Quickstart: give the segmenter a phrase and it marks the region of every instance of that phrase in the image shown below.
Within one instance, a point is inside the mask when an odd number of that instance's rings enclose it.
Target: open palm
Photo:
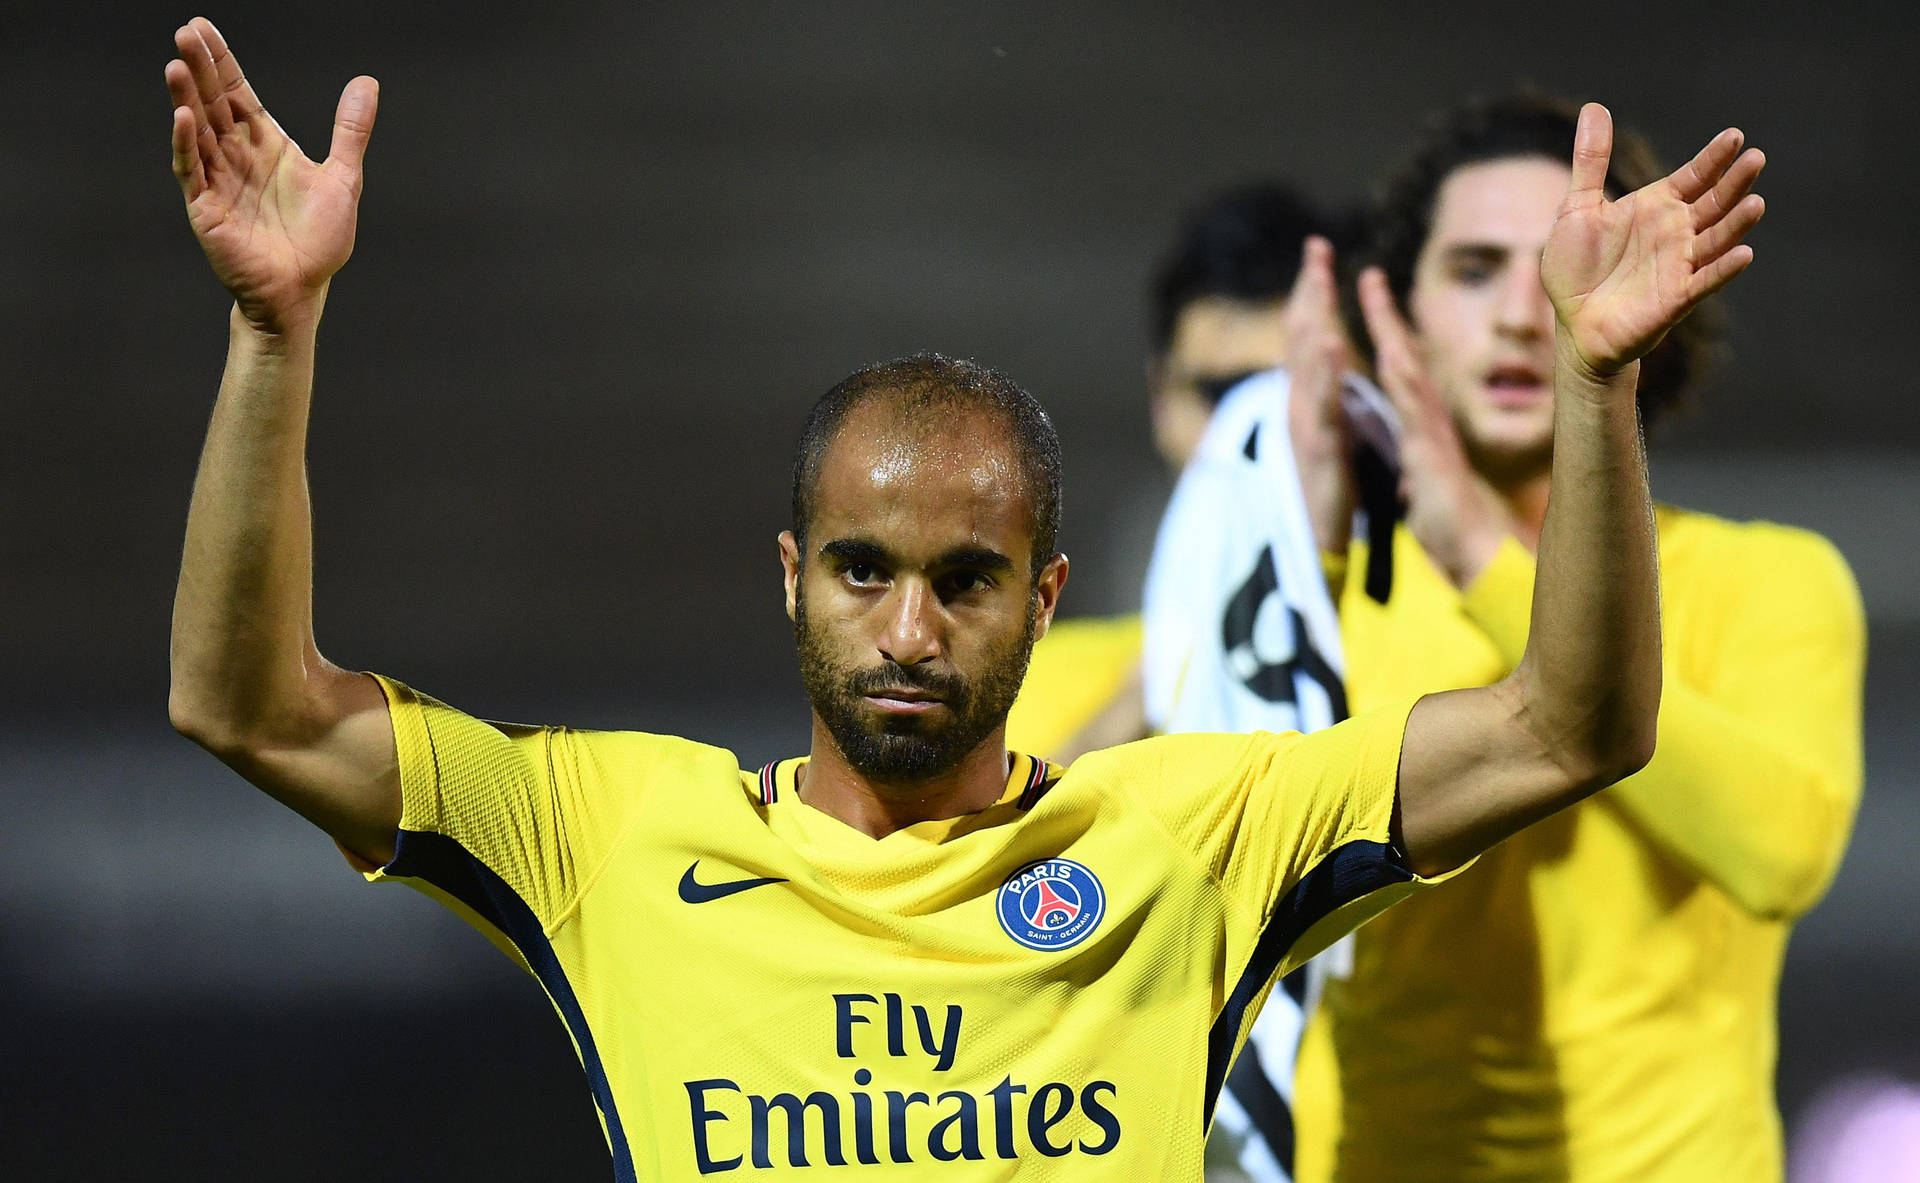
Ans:
[[[310,161],[263,108],[217,29],[203,18],[196,18],[174,35],[181,57],[167,64],[166,80],[173,103],[173,167],[186,201],[190,223],[216,274],[252,323],[278,329],[305,312],[316,312],[328,281],[352,253],[362,180],[361,165],[377,107],[377,85],[372,78],[355,78],[343,92],[336,116],[329,156],[322,164]]]
[[[1592,102],[1582,109],[1576,134],[1571,180],[1542,255],[1542,279],[1560,322],[1583,361],[1598,373],[1611,373],[1646,355],[1697,303],[1726,284],[1752,261],[1753,252],[1740,241],[1764,213],[1764,201],[1750,191],[1766,160],[1758,150],[1741,151],[1745,137],[1735,128],[1720,133],[1686,164],[1668,176],[1616,200],[1607,200],[1604,190],[1613,137],[1611,115]]]

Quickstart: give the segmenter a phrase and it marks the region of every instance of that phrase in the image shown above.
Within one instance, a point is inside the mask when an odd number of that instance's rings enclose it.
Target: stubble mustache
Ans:
[[[910,689],[938,699],[958,714],[964,714],[970,696],[966,680],[955,673],[916,666],[904,666],[887,659],[879,665],[851,672],[845,679],[845,689],[852,696],[882,696],[892,690]]]

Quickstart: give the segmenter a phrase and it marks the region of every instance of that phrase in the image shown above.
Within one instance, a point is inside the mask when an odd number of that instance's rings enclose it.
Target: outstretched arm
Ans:
[[[174,35],[179,55],[164,71],[173,106],[173,166],[193,229],[219,280],[234,297],[229,355],[194,486],[172,623],[170,713],[174,726],[362,857],[377,862],[390,858],[401,805],[393,735],[381,690],[371,679],[336,667],[321,657],[313,639],[311,529],[304,456],[316,334],[329,280],[352,252],[363,157],[378,101],[372,78],[354,78],[340,99],[329,157],[318,165],[305,157],[262,107],[217,29],[198,17]]]
[[[1661,673],[1655,538],[1635,396],[1639,361],[1700,301],[1749,265],[1753,252],[1740,241],[1764,212],[1762,200],[1749,192],[1765,161],[1730,128],[1669,177],[1612,202],[1603,193],[1612,140],[1611,117],[1591,103],[1581,111],[1569,187],[1543,254],[1542,277],[1556,312],[1555,423],[1552,494],[1541,538],[1530,641],[1515,672],[1494,686],[1428,696],[1409,717],[1400,770],[1400,829],[1408,857],[1419,872],[1444,870],[1645,765],[1653,752]],[[1362,303],[1385,366],[1415,348],[1378,272],[1363,276]],[[1445,414],[1402,395],[1402,416]]]

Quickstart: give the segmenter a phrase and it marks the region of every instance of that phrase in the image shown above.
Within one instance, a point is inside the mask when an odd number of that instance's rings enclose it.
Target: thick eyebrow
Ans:
[[[870,540],[855,538],[837,538],[824,543],[817,553],[823,558],[836,560],[843,564],[865,563],[888,567],[900,566],[896,557],[883,546]],[[1013,560],[997,550],[982,546],[964,545],[949,550],[937,556],[930,565],[941,569],[968,568],[998,573],[1010,573],[1016,568]]]
[[[1464,242],[1447,246],[1441,253],[1448,262],[1477,262],[1495,264],[1503,261],[1512,253],[1509,247],[1492,243]]]
[[[861,539],[841,538],[828,541],[820,547],[818,553],[823,558],[835,559],[845,564],[865,563],[877,565],[892,565],[890,555],[885,548],[874,542]]]
[[[932,565],[943,568],[967,568],[1000,573],[1011,573],[1016,567],[1008,556],[990,548],[978,546],[961,546],[947,551],[939,556]]]

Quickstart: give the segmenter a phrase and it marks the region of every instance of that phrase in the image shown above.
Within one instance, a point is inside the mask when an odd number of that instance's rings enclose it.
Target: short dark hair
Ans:
[[[1218,191],[1197,202],[1183,214],[1176,239],[1155,270],[1151,283],[1151,340],[1155,355],[1167,352],[1181,313],[1197,300],[1214,296],[1249,302],[1285,298],[1297,277],[1305,238],[1316,233],[1331,238],[1338,250],[1356,237],[1358,219],[1331,214],[1291,186],[1275,181],[1254,181]]]
[[[1541,158],[1563,163],[1570,161],[1579,107],[1570,101],[1525,88],[1494,99],[1475,99],[1430,118],[1424,137],[1382,189],[1371,213],[1365,261],[1381,267],[1397,300],[1405,309],[1417,261],[1429,238],[1438,193],[1452,173],[1469,165],[1515,158]],[[1684,405],[1690,386],[1706,372],[1717,350],[1723,320],[1717,305],[1710,299],[1694,309],[1643,362],[1639,384],[1642,418],[1648,426]],[[1616,123],[1606,189],[1613,198],[1652,183],[1665,173],[1646,138]],[[1364,334],[1364,320],[1353,319]]]
[[[1030,568],[1035,578],[1056,553],[1062,498],[1061,445],[1051,420],[1035,398],[1008,375],[974,361],[925,352],[862,367],[833,387],[816,402],[806,417],[793,466],[792,527],[803,557],[822,458],[851,410],[872,398],[886,398],[907,412],[964,408],[984,410],[1003,425],[1015,448],[1029,499],[1033,551]]]

